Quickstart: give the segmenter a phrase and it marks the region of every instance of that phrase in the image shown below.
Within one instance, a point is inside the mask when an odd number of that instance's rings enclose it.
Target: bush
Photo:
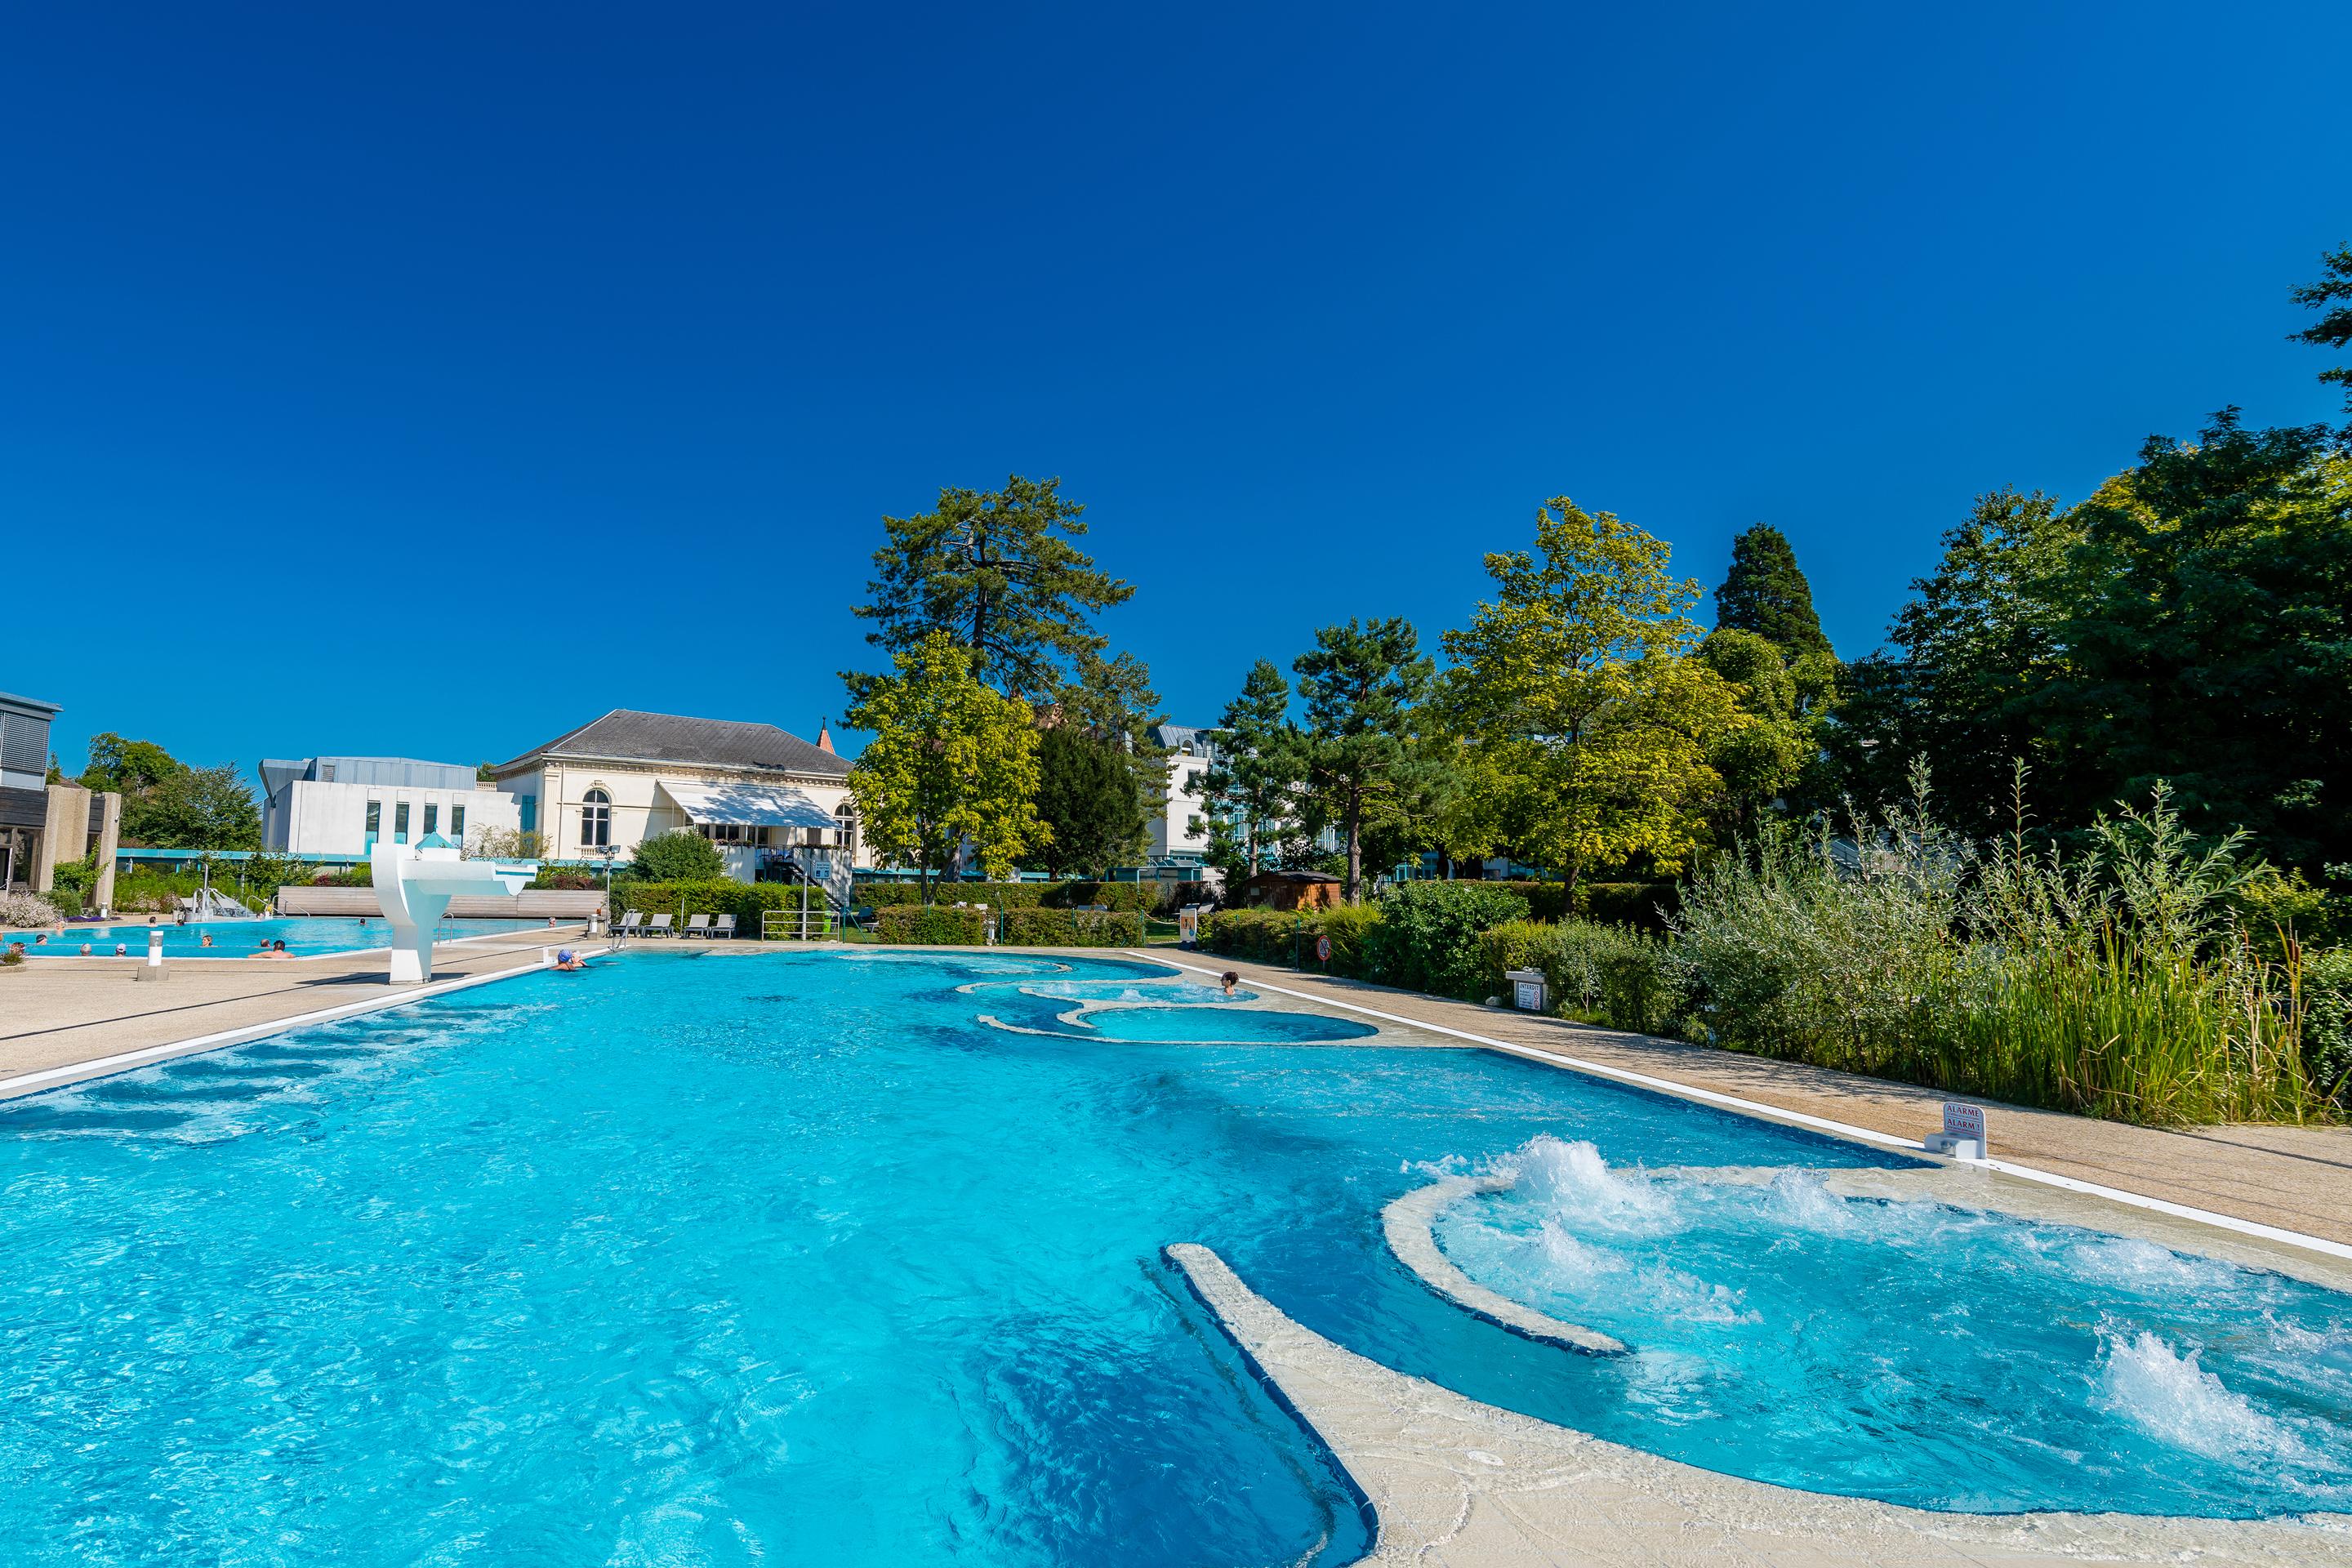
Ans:
[[[2341,1104],[2352,1107],[2352,948],[2336,948],[2305,958],[2302,976],[2305,1008],[2302,1055],[2314,1089]]]
[[[1672,880],[1657,882],[1587,883],[1580,887],[1577,913],[1580,918],[1591,922],[1625,926],[1660,934],[1668,930],[1668,921],[1680,906],[1681,884]]]
[[[1098,914],[1057,909],[1017,908],[1005,910],[1003,940],[1010,944],[1040,946],[1109,947],[1139,945],[1143,940],[1142,916],[1122,910]]]
[[[533,890],[587,890],[598,889],[604,885],[604,879],[601,869],[541,866],[529,885]],[[635,868],[633,862],[630,869],[633,874]]]
[[[699,835],[685,829],[677,829],[643,840],[635,848],[632,868],[635,874],[649,881],[698,881],[721,878],[724,862],[716,846]]]
[[[885,942],[927,945],[980,945],[985,942],[986,910],[936,905],[903,904],[877,910],[877,936]]]
[[[932,897],[952,903],[958,900],[974,901],[1003,909],[1038,907],[1066,884],[1043,881],[988,882],[933,880]],[[855,903],[880,908],[908,905],[919,902],[919,889],[916,883],[895,881],[860,881],[853,889]]]
[[[1365,978],[1404,988],[1475,1000],[1487,994],[1486,959],[1479,939],[1486,931],[1526,915],[1525,898],[1499,885],[1470,881],[1420,881],[1391,888],[1379,904],[1379,924],[1366,934]]]
[[[1307,918],[1297,912],[1258,909],[1239,909],[1213,912],[1202,921],[1202,942],[1211,951],[1233,956],[1274,963],[1291,963],[1297,956],[1297,935],[1307,929]]]
[[[1544,973],[1555,1014],[1646,1035],[1675,1032],[1683,999],[1664,942],[1632,928],[1580,921],[1554,923],[1514,921],[1491,929],[1484,936],[1489,990],[1507,994],[1505,972],[1533,968]]]
[[[0,889],[0,928],[46,928],[59,923],[60,910],[51,900],[37,894]]]

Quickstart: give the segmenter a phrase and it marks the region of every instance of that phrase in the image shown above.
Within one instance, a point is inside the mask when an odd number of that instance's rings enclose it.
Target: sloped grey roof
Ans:
[[[846,777],[849,763],[771,724],[704,719],[617,709],[497,767],[500,774],[545,757],[698,764]]]

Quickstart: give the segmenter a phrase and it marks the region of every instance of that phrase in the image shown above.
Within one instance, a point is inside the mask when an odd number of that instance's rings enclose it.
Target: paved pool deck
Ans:
[[[388,984],[388,957],[383,952],[318,955],[300,959],[209,958],[166,961],[167,979],[158,983],[135,980],[139,960],[46,956],[0,972],[0,1099],[33,1092],[268,1032],[328,1011],[362,1011],[536,967],[544,946],[580,943],[585,926],[572,922],[436,944],[433,985],[395,989]]]
[[[1988,1136],[1993,1157],[2075,1180],[2352,1246],[2352,1126],[2234,1126],[2158,1130],[1980,1100],[1988,1106]],[[1434,997],[1207,953],[1162,951],[1135,952],[1199,972],[1236,971],[1251,988],[1288,993],[1348,1017],[1383,1013],[1412,1024],[1448,1028],[1760,1105],[1796,1116],[1818,1117],[1912,1141],[1941,1130],[1942,1091]]]

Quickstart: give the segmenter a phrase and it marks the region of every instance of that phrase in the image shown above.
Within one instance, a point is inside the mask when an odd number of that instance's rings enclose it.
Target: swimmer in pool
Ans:
[[[214,940],[211,934],[207,932],[200,935],[200,946],[210,949],[214,944]]]
[[[584,960],[572,950],[562,949],[557,951],[552,967],[557,970],[567,973],[583,971],[588,966]]]
[[[129,956],[129,951],[126,943],[118,942],[115,948],[114,956]]]
[[[1236,972],[1228,971],[1221,974],[1219,982],[1223,994],[1230,996],[1234,994],[1240,977]]]
[[[272,959],[288,958],[293,956],[287,951],[283,940],[273,942],[265,942],[261,950],[254,956]]]
[[[79,956],[93,956],[93,946],[87,942],[79,945]]]

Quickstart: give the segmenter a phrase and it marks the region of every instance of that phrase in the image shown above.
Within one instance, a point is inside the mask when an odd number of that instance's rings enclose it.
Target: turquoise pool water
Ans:
[[[1623,1399],[1614,1430],[1674,1430],[1677,1456],[1762,1479],[1938,1507],[1999,1511],[2051,1507],[2231,1515],[2352,1510],[2352,1299],[2285,1278],[2070,1226],[2015,1220],[1942,1205],[1836,1196],[1814,1172],[1790,1168],[1761,1185],[1618,1168],[1592,1144],[1543,1137],[1499,1163],[1513,1186],[1456,1203],[1435,1226],[1442,1248],[1472,1279],[1562,1320],[1604,1330],[1633,1348],[1610,1373]]]
[[[167,958],[245,958],[274,941],[284,940],[289,952],[303,956],[384,947],[390,939],[385,921],[339,917],[304,917],[147,925],[144,921],[67,925],[63,931],[11,932],[5,941],[24,942],[28,956],[76,956],[87,943],[97,956],[112,956],[120,944],[136,958],[147,955],[150,931],[162,931]],[[440,940],[447,940],[544,927],[544,921],[469,919],[442,921],[436,933]]]
[[[1769,1429],[1749,1442],[1646,1401],[1631,1368],[1521,1341],[1431,1296],[1380,1244],[1380,1208],[1432,1174],[1509,1157],[1541,1135],[1591,1141],[1617,1162],[1849,1166],[1903,1163],[1863,1149],[1488,1054],[1346,1043],[1311,1050],[1060,1038],[985,1027],[981,1013],[1045,1029],[1080,999],[977,982],[1149,979],[1148,965],[981,953],[738,954],[645,952],[579,974],[543,973],[0,1106],[0,1532],[14,1563],[1339,1563],[1364,1551],[1364,1522],[1325,1453],[1264,1392],[1159,1253],[1171,1240],[1206,1242],[1284,1310],[1345,1344],[1476,1396],[1747,1474],[1790,1463]],[[1917,1444],[1899,1426],[1883,1433],[1891,1460],[1832,1489],[1975,1498],[1969,1479],[1898,1458]],[[2151,1510],[2198,1496],[2158,1466],[2112,1479],[2108,1505]],[[2241,1508],[2275,1512],[2285,1494],[2252,1487]],[[1228,1029],[1255,1009],[1208,1004]]]
[[[1178,1044],[1312,1044],[1366,1039],[1379,1033],[1375,1026],[1327,1015],[1247,1006],[1263,999],[1240,986],[1229,996],[1218,986],[1191,982],[1057,980],[1019,984],[1023,996],[1057,1005],[1042,1022],[1031,1016],[1014,1027],[1035,1027],[1070,1038]],[[1009,1024],[1001,1009],[983,1016]],[[973,988],[981,992],[998,989],[982,984]]]

